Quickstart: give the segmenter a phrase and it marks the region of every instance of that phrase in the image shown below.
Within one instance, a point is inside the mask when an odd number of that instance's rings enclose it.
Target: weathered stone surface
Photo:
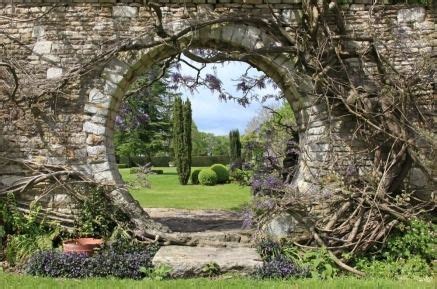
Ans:
[[[56,102],[38,103],[45,110],[39,112],[41,117],[34,117],[35,109],[28,101],[40,93],[39,89],[45,87],[48,78],[54,80],[65,75],[70,69],[79,67],[95,57],[96,53],[104,52],[128,38],[144,46],[161,39],[155,35],[155,18],[151,16],[151,10],[140,1],[102,0],[88,1],[82,0],[68,1],[68,7],[59,7],[43,17],[39,18],[49,7],[47,1],[34,0],[7,0],[0,0],[0,15],[12,15],[18,19],[39,19],[25,22],[0,21],[0,42],[5,47],[0,52],[0,59],[14,58],[19,78],[32,82],[34,87],[22,82],[16,98],[19,105],[0,92],[0,156],[71,165],[93,175],[92,164],[105,164],[95,179],[113,178],[114,183],[121,181],[117,173],[112,138],[115,119],[122,97],[129,85],[141,73],[174,53],[168,46],[141,50],[123,51],[99,64],[93,65],[83,76],[69,80]],[[253,59],[253,64],[271,77],[281,88],[294,110],[300,132],[300,145],[308,150],[300,157],[298,171],[291,185],[306,193],[318,193],[317,181],[333,169],[324,164],[327,158],[337,159],[341,163],[356,159],[367,159],[368,155],[361,157],[362,149],[352,143],[355,122],[346,119],[353,126],[344,126],[331,123],[337,112],[329,115],[325,104],[313,98],[313,87],[307,76],[296,72],[294,66],[296,60],[284,55],[275,54]],[[385,5],[383,18],[371,28],[368,20],[370,7],[367,0],[356,0],[350,5],[343,5],[341,9],[347,22],[345,26],[347,36],[367,36],[374,33],[382,36],[384,44],[379,49],[390,49],[399,44],[394,40],[414,35],[414,41],[402,43],[412,49],[407,53],[395,58],[396,69],[402,73],[411,69],[417,61],[437,54],[437,43],[435,39],[436,15],[433,9],[395,5]],[[163,13],[163,26],[174,31],[180,31],[188,26],[188,19],[209,20],[216,15],[226,16],[230,13],[253,16],[264,20],[271,19],[272,10],[285,23],[284,27],[296,28],[302,16],[302,7],[299,0],[250,0],[246,1],[218,0],[188,0],[180,2],[159,0]],[[179,43],[182,47],[192,43],[199,47],[248,51],[252,49],[277,46],[278,42],[269,31],[256,25],[228,24],[216,24],[191,33]],[[351,68],[367,67],[359,76],[371,78],[377,71],[375,63],[369,58],[364,64],[356,58],[345,59],[345,64]],[[348,49],[366,49],[366,43],[351,42]],[[418,187],[424,188],[423,179],[413,172],[412,176],[418,180]],[[0,168],[0,175],[6,175],[10,168]],[[49,142],[60,144],[52,151]],[[13,36],[14,42],[4,35]]]
[[[138,8],[136,7],[126,6],[122,5],[124,6],[114,6],[113,9],[113,16],[116,17],[126,17],[131,18],[136,17],[138,13]]]
[[[397,18],[398,22],[421,22],[425,20],[425,9],[422,7],[413,7],[415,8],[404,9],[400,9],[398,13],[397,14]]]
[[[254,248],[226,248],[204,247],[167,246],[161,247],[153,259],[153,263],[155,266],[163,264],[171,267],[172,269],[171,275],[174,277],[185,277],[201,275],[202,274],[202,270],[207,264],[214,263],[220,266],[221,273],[236,272],[243,274],[250,274],[263,264],[260,256]]]
[[[47,79],[56,79],[62,77],[63,70],[62,68],[52,67],[54,68],[49,68],[47,71]]]
[[[276,217],[268,223],[266,225],[264,228],[264,232],[274,240],[280,241],[282,238],[286,238],[290,236],[292,233],[297,231],[298,230],[297,225],[297,223],[291,215],[285,214]]]
[[[42,41],[44,40],[36,42],[33,48],[33,53],[39,55],[45,55],[50,54],[52,46],[52,41]]]

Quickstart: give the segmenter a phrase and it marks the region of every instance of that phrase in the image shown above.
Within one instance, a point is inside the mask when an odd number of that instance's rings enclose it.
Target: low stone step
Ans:
[[[248,231],[236,230],[231,231],[210,231],[190,233],[182,233],[183,236],[188,236],[191,240],[190,244],[194,246],[200,246],[223,247],[249,247],[253,246],[252,239],[252,232]],[[181,238],[181,233],[177,232],[167,234],[175,239]]]
[[[258,267],[262,266],[262,262],[261,257],[254,248],[242,247],[235,248],[201,247],[173,246],[164,246],[159,249],[152,262],[155,266],[164,265],[171,267],[171,277],[180,277],[201,276],[206,274],[205,269],[209,265],[214,263],[219,266],[221,274],[226,273],[237,273],[243,275],[247,275],[253,273]]]

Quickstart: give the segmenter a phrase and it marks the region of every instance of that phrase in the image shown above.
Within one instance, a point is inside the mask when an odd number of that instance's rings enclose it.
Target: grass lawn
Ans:
[[[383,289],[387,288],[400,289],[434,289],[436,285],[435,280],[423,281],[404,280],[400,281],[380,279],[370,279],[340,278],[329,280],[303,279],[304,280],[259,280],[239,278],[222,279],[214,280],[200,278],[196,279],[188,279],[161,281],[146,280],[140,281],[112,279],[88,279],[84,280],[66,279],[54,279],[15,275],[0,273],[0,288],[5,289],[50,289],[54,288],[58,289],[71,289],[75,288],[86,289],[108,288],[113,289],[194,289],[202,288],[215,289],[304,289],[316,289],[320,288],[327,289]]]
[[[163,175],[150,175],[149,178],[151,184],[151,188],[130,189],[130,191],[134,198],[139,201],[143,207],[168,208],[203,209],[237,209],[241,207],[250,200],[250,192],[249,187],[243,187],[236,184],[228,184],[212,186],[192,185],[190,184],[183,186],[179,184],[176,168],[153,168],[165,170]],[[120,172],[125,182],[130,183],[134,182],[136,178],[136,174],[130,174],[130,169],[120,169]]]

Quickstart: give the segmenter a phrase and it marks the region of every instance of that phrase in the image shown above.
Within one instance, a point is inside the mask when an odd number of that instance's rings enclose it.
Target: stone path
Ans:
[[[155,265],[164,264],[172,268],[171,276],[176,277],[185,277],[206,274],[204,271],[208,264],[216,263],[220,268],[220,273],[238,273],[243,275],[252,273],[256,268],[262,265],[261,257],[252,246],[251,241],[251,232],[242,228],[243,223],[242,214],[238,212],[218,210],[194,210],[159,208],[146,208],[147,213],[151,216],[151,218],[168,226],[175,234],[182,233],[188,233],[198,241],[196,247],[178,246],[162,246],[152,261]]]
[[[173,232],[202,232],[210,230],[219,231],[224,231],[241,230],[243,224],[242,215],[240,212],[220,210],[191,210],[183,209],[161,208],[145,208],[146,211],[150,216],[153,219],[168,226]]]

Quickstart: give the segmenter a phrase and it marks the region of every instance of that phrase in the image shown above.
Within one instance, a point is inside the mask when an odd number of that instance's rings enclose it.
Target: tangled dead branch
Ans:
[[[160,5],[149,3],[157,19],[154,25],[157,38],[146,44],[136,38],[123,40],[107,47],[86,63],[72,68],[52,87],[48,87],[33,97],[33,101],[39,101],[42,97],[51,98],[71,80],[87,74],[97,66],[108,61],[119,52],[144,49],[165,45],[174,45],[178,40],[192,32],[214,24],[233,23],[253,25],[267,31],[281,44],[276,47],[235,53],[226,52],[214,58],[204,58],[192,53],[186,48],[180,52],[192,59],[205,63],[230,59],[246,59],[248,55],[285,53],[297,58],[296,67],[299,73],[311,75],[318,99],[326,99],[330,107],[339,106],[358,122],[357,134],[364,140],[369,153],[374,156],[373,181],[361,176],[360,182],[354,185],[342,184],[331,191],[330,198],[314,200],[308,196],[286,192],[285,197],[278,202],[275,213],[287,212],[296,218],[307,230],[307,236],[295,243],[300,246],[320,246],[327,247],[338,265],[357,274],[361,274],[341,261],[341,253],[345,251],[356,253],[364,252],[374,245],[383,244],[391,229],[398,223],[435,209],[435,199],[427,201],[416,198],[413,194],[401,195],[403,183],[410,167],[415,166],[422,170],[434,183],[436,138],[433,130],[434,124],[435,106],[432,89],[433,71],[425,61],[416,65],[409,76],[399,72],[391,62],[391,54],[403,55],[403,46],[398,50],[390,52],[391,47],[384,47],[384,41],[376,31],[368,37],[346,35],[346,23],[341,10],[334,2],[326,1],[304,0],[302,24],[296,29],[284,23],[273,13],[269,20],[238,15],[227,15],[201,21],[190,19],[190,25],[172,35],[164,29]],[[79,200],[87,197],[74,191],[74,185],[79,183],[94,186],[101,186],[86,175],[66,167],[59,167],[23,162],[18,164],[27,174],[22,180],[0,189],[0,197],[8,192],[23,193],[39,187],[43,190],[42,196],[61,189]],[[131,221],[133,235],[150,240],[160,240],[186,244],[192,241],[188,238],[174,240],[164,228],[154,224],[123,188],[106,186],[107,196],[116,207],[124,208]],[[368,61],[376,63],[377,72],[372,79],[357,79],[356,75],[367,74],[362,71],[353,71],[344,60],[352,57],[362,64]],[[363,52],[346,49],[348,42],[353,40],[367,43],[368,47]],[[13,76],[15,83],[11,99],[15,97],[18,87],[18,77],[14,67],[5,62],[0,62]],[[370,22],[383,16],[374,14],[374,8],[369,13]],[[12,42],[21,43],[16,38],[6,35]],[[169,66],[169,62],[165,62],[161,76]],[[334,25],[330,20],[335,17]],[[52,9],[42,15],[46,16]]]

